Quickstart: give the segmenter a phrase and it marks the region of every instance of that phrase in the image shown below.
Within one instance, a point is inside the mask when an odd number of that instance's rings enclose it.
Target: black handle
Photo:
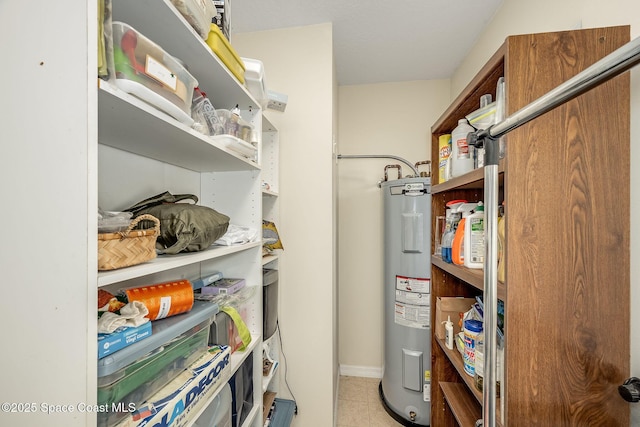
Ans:
[[[640,379],[636,377],[631,377],[624,382],[624,384],[618,387],[618,390],[623,399],[629,402],[633,402],[634,403],[640,401]]]

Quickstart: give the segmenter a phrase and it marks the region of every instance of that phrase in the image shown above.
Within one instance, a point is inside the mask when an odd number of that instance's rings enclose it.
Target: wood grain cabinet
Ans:
[[[499,426],[629,426],[629,406],[618,394],[617,388],[628,376],[630,367],[629,320],[629,224],[630,80],[628,71],[506,135],[506,154],[499,167],[500,188],[499,201],[505,201],[506,281],[499,284],[498,295],[505,305],[505,370],[501,398],[497,402]],[[478,108],[481,94],[491,93],[495,100],[497,80],[505,76],[507,117],[629,41],[629,26],[510,36],[432,127],[432,159],[438,158],[438,137],[454,130],[458,120]],[[472,426],[481,415],[482,393],[474,389],[473,378],[465,374],[459,352],[449,350],[434,335],[432,375],[432,426]],[[482,270],[470,270],[443,262],[438,255],[432,257],[432,307],[439,296],[475,296],[483,293]],[[472,201],[483,200],[483,171],[479,170],[433,186],[433,217],[444,215],[446,201],[463,198]],[[433,180],[438,182],[437,168]]]

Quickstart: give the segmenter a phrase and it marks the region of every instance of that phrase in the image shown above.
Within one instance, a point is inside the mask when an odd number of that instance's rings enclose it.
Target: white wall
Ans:
[[[0,253],[3,299],[0,311],[2,350],[0,357],[0,401],[3,409],[0,413],[0,426],[16,426],[80,427],[92,424],[96,414],[79,411],[78,404],[95,404],[97,368],[95,356],[97,351],[95,309],[97,295],[96,268],[97,219],[94,211],[97,180],[95,153],[97,149],[97,93],[96,78],[97,58],[94,47],[97,43],[96,2],[2,1],[0,7],[0,56],[8,59],[0,69],[0,80],[5,82],[0,99],[1,122],[0,131],[0,180],[4,199],[0,213],[3,229]],[[47,405],[62,405],[74,411],[46,414]],[[21,17],[27,17],[34,31],[26,31]],[[15,405],[7,409],[4,402]],[[57,34],[49,38],[41,34]]]
[[[335,306],[336,294],[334,242],[334,161],[332,153],[334,121],[334,95],[335,91],[331,23],[312,26],[251,33],[233,34],[232,39],[233,46],[241,56],[259,59],[264,63],[267,88],[289,95],[285,113],[270,113],[269,118],[280,131],[280,224],[276,224],[284,245],[284,252],[280,260],[279,292],[280,296],[279,319],[286,358],[287,380],[298,403],[298,414],[292,426],[323,427],[332,425],[336,390]],[[289,397],[284,381],[280,381],[280,397]]]
[[[559,2],[554,0],[542,0],[535,2],[520,0],[506,0],[489,27],[479,38],[475,47],[452,77],[452,95],[456,96],[489,57],[503,42],[508,35],[528,33],[621,25],[631,25],[631,40],[640,36],[640,4],[635,0],[612,0],[605,2],[598,0],[571,0]],[[640,266],[634,260],[640,256],[640,230],[635,222],[631,222],[630,238],[631,242],[631,325],[631,376],[640,376],[640,314],[633,308],[640,306]],[[631,73],[631,165],[640,164],[640,83],[640,68],[636,67]],[[630,176],[631,190],[631,208],[632,216],[636,217],[640,207],[640,169],[632,167]],[[640,404],[632,404],[631,425],[640,425]]]
[[[384,165],[399,163],[390,159],[341,159],[339,163],[339,243],[340,265],[339,274],[340,364],[341,372],[347,375],[380,377],[383,364],[383,282],[382,199],[377,183],[384,177]],[[339,130],[340,154],[373,154],[401,156],[413,163],[430,159],[430,128],[450,102],[449,80],[435,80],[365,85],[339,86]],[[403,176],[412,172],[406,165],[401,164]],[[389,179],[395,179],[398,173],[393,169]]]

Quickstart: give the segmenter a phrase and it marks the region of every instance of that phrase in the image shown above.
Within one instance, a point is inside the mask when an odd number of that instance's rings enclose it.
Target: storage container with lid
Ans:
[[[98,405],[107,405],[110,411],[98,413],[98,426],[112,426],[125,416],[128,405],[139,405],[168,383],[208,351],[209,327],[212,318],[218,311],[218,305],[208,302],[196,301],[190,312],[152,322],[153,333],[151,337],[131,345],[98,361],[98,380],[97,401]],[[113,406],[123,409],[122,412],[112,411]]]
[[[265,76],[264,65],[260,60],[242,57],[241,58],[245,66],[245,85],[251,94],[259,103],[263,109],[266,108],[268,101],[267,90],[265,80]]]
[[[166,52],[159,46],[126,23],[114,21],[112,25],[113,29],[113,49],[115,73],[115,83],[118,88],[139,98],[190,127],[193,123],[191,116],[191,106],[194,88],[198,86],[198,82],[185,68],[180,62]]]
[[[216,24],[211,24],[209,34],[206,40],[207,44],[234,76],[238,79],[240,83],[244,84],[245,80],[245,66],[242,60],[233,48],[222,32]]]

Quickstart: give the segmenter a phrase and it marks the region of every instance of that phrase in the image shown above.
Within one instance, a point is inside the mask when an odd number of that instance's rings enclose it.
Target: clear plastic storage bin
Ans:
[[[127,24],[115,21],[113,25],[113,49],[116,84],[118,88],[143,100],[189,126],[193,124],[191,116],[191,106],[194,88],[198,85],[197,81],[175,58],[168,54],[159,46]]]
[[[211,319],[219,311],[216,304],[196,301],[191,312],[152,322],[153,332],[152,336],[102,359],[98,362],[98,380],[97,401],[98,405],[106,405],[109,411],[98,413],[98,427],[112,426],[125,417],[128,405],[138,406],[167,384],[207,352]],[[118,407],[121,411],[113,410]]]

